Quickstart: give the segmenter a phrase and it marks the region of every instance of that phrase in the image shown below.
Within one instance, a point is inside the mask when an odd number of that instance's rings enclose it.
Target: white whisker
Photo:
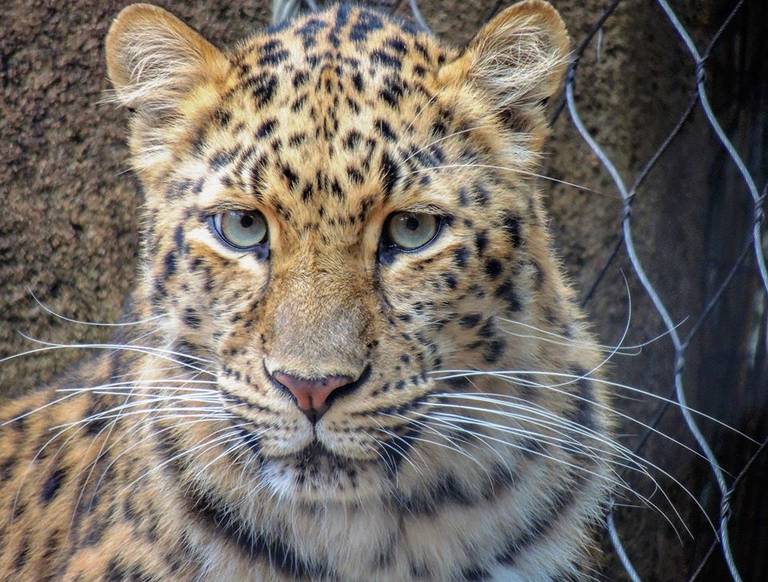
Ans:
[[[74,319],[60,314],[54,311],[46,305],[42,303],[30,288],[27,288],[27,290],[37,304],[47,313],[59,319],[67,322],[81,325],[105,327],[121,327],[141,325],[167,317],[166,315],[159,315],[136,321],[114,323],[92,322]]]

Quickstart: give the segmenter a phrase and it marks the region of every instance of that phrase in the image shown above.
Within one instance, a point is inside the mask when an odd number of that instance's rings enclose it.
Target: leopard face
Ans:
[[[151,304],[167,346],[188,357],[187,373],[213,379],[226,420],[219,425],[177,429],[190,448],[227,427],[236,427],[243,475],[278,497],[301,500],[360,500],[420,486],[456,460],[418,453],[427,442],[453,446],[442,434],[461,431],[446,418],[432,425],[430,413],[445,394],[474,392],[538,399],[555,412],[585,414],[567,394],[532,395],[528,389],[482,376],[452,376],[450,370],[562,370],[562,354],[504,329],[506,320],[575,336],[582,333],[552,253],[535,182],[537,159],[546,133],[542,102],[555,91],[565,68],[567,37],[558,15],[543,2],[524,2],[496,17],[463,52],[444,46],[425,32],[365,9],[343,5],[258,34],[225,54],[162,9],[139,5],[125,10],[113,25],[107,42],[109,70],[117,100],[130,108],[132,162],[147,195],[142,297]],[[494,466],[492,447],[472,453],[482,468],[466,467],[467,479]]]

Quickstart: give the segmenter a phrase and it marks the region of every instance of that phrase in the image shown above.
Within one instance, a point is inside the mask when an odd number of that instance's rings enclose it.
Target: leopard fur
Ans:
[[[130,158],[145,195],[141,272],[118,335],[59,383],[3,406],[0,416],[0,577],[4,580],[143,580],[538,581],[583,579],[593,566],[593,539],[611,484],[607,396],[598,376],[602,360],[553,252],[536,180],[538,159],[547,133],[543,104],[557,89],[567,64],[568,38],[559,16],[546,1],[528,0],[501,12],[460,52],[408,24],[361,7],[342,4],[257,34],[224,53],[166,11],[149,5],[130,5],[113,22],[105,47],[115,100],[131,110]],[[269,377],[276,368],[306,379],[340,375],[355,379],[314,425]],[[269,247],[251,252],[236,251],[216,240],[205,217],[232,209],[261,211],[269,224]],[[440,214],[442,228],[432,243],[415,252],[390,252],[379,243],[387,215],[415,210]]]

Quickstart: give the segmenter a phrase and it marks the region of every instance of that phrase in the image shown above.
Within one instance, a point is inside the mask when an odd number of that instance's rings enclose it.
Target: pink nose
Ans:
[[[278,371],[273,374],[273,378],[288,390],[296,399],[298,407],[304,412],[312,417],[317,418],[327,410],[327,399],[334,391],[353,382],[352,378],[345,376],[329,376],[317,379],[302,378]]]

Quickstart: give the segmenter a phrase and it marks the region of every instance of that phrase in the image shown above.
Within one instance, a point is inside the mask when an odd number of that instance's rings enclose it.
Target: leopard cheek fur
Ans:
[[[164,10],[147,5],[130,6],[114,21],[107,40],[107,60],[117,102],[131,109],[131,161],[146,193],[141,276],[125,318],[128,324],[105,350],[57,386],[12,403],[0,412],[0,500],[9,513],[0,530],[0,574],[5,578],[83,580],[542,580],[583,579],[591,566],[592,538],[612,483],[608,399],[599,375],[603,362],[555,257],[534,178],[547,131],[542,103],[556,91],[565,71],[569,41],[560,17],[546,1],[527,0],[498,14],[462,52],[445,46],[421,31],[367,9],[342,4],[253,36],[225,54]],[[429,214],[440,227],[424,247],[405,251],[382,243],[388,221],[397,212]],[[262,216],[269,238],[244,250],[226,242],[213,219],[230,212]]]

